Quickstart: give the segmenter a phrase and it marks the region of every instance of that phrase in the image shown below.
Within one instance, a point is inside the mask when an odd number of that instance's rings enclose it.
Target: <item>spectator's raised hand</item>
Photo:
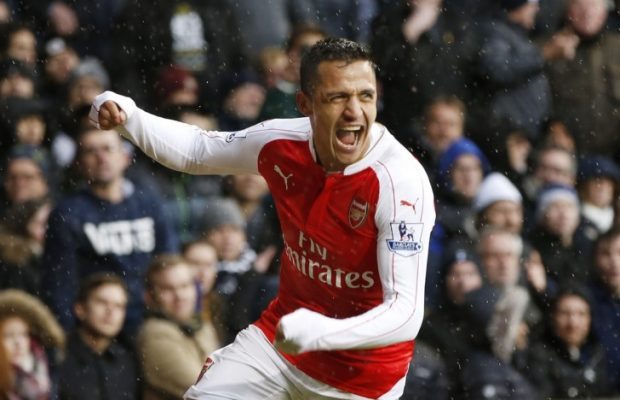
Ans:
[[[441,0],[415,0],[411,2],[412,12],[403,24],[402,29],[403,34],[406,40],[411,43],[415,43],[421,35],[429,30],[434,26],[441,11]]]
[[[543,46],[543,55],[546,61],[550,61],[563,59],[568,60],[574,59],[576,53],[576,49],[580,41],[578,36],[570,30],[564,29],[553,35]]]

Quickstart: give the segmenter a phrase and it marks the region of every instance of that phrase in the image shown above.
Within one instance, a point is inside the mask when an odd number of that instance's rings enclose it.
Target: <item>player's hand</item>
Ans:
[[[109,100],[103,103],[99,109],[98,118],[101,129],[106,130],[110,130],[115,128],[120,125],[122,125],[127,121],[127,117],[124,111],[119,107],[117,103]]]
[[[276,332],[274,344],[275,348],[282,352],[287,354],[296,355],[300,353],[300,346],[294,342],[290,340],[286,339],[282,327],[279,322],[276,328]]]

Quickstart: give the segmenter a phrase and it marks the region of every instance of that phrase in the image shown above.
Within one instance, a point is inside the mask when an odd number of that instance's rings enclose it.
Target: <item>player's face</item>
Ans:
[[[362,158],[369,146],[369,131],[376,118],[376,77],[371,64],[367,61],[357,61],[347,64],[342,61],[326,61],[319,64],[317,78],[311,97],[301,92],[298,96],[298,104],[301,111],[310,118],[313,131],[315,148],[319,159],[325,169],[329,171],[341,171],[347,166],[354,163]]]

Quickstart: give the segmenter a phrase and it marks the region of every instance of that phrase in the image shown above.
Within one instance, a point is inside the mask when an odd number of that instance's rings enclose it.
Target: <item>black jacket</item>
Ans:
[[[140,388],[139,381],[138,365],[134,354],[114,341],[100,356],[87,346],[78,334],[74,333],[69,338],[67,345],[66,358],[59,369],[59,400],[89,399],[94,400],[128,400],[139,399]]]
[[[531,346],[527,372],[545,397],[572,398],[586,398],[609,395],[611,392],[609,387],[606,360],[602,347],[591,338],[580,350],[579,359],[572,359],[566,346],[556,338],[549,337],[541,342]]]
[[[476,67],[477,82],[476,95],[477,102],[472,110],[474,117],[470,119],[476,129],[472,133],[480,140],[478,144],[486,150],[494,147],[500,135],[519,130],[534,139],[540,134],[541,126],[548,116],[551,104],[549,84],[543,70],[545,64],[541,51],[530,41],[524,28],[508,21],[505,17],[496,17],[481,24],[479,36],[482,40]]]

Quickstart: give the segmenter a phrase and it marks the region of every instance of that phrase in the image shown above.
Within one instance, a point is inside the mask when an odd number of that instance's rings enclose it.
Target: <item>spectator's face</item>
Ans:
[[[12,73],[0,81],[0,97],[6,98],[7,97],[30,98],[34,97],[34,81],[20,74],[16,73]]]
[[[53,56],[48,57],[45,64],[45,70],[51,81],[60,84],[66,83],[69,79],[72,73],[79,64],[80,60],[76,53],[71,49],[65,49],[65,50]]]
[[[81,106],[93,104],[92,103],[97,95],[104,91],[104,89],[100,83],[94,78],[89,76],[84,76],[77,79],[76,82],[73,82],[69,89],[69,105],[72,109],[76,109]]]
[[[199,283],[203,294],[209,293],[213,287],[217,276],[217,254],[213,246],[205,243],[196,243],[187,248],[183,255],[185,259],[194,269],[196,279]]]
[[[588,303],[581,297],[574,295],[565,295],[557,303],[556,308],[553,314],[553,325],[556,336],[562,340],[566,345],[570,346],[581,347],[585,342],[590,331],[591,319],[590,309]]]
[[[246,247],[246,238],[245,233],[241,227],[226,224],[211,230],[208,234],[207,237],[208,242],[215,248],[219,259],[223,261],[236,261]]]
[[[597,246],[596,253],[596,264],[599,275],[602,281],[610,290],[615,296],[620,296],[620,236],[616,236],[608,240],[602,242]]]
[[[266,94],[265,89],[259,84],[251,82],[246,82],[234,88],[226,98],[225,103],[225,108],[228,113],[238,118],[252,121],[258,118],[260,112],[265,100]]]
[[[299,108],[303,114],[309,117],[313,131],[313,138],[316,151],[319,159],[324,168],[329,171],[338,171],[360,160],[364,155],[369,146],[369,132],[375,121],[377,112],[376,103],[376,77],[371,64],[366,61],[357,61],[347,64],[341,61],[326,61],[319,64],[315,83],[311,97],[304,93],[299,93],[297,98]]]
[[[42,172],[36,163],[30,159],[23,158],[11,160],[7,168],[7,173],[5,179],[5,190],[9,199],[13,203],[21,203],[28,200],[39,199],[47,195],[49,190],[48,185]]]
[[[197,79],[192,75],[188,75],[183,81],[181,87],[168,95],[164,102],[165,104],[180,105],[194,105],[198,103],[198,97],[199,87]]]
[[[2,328],[2,343],[11,362],[20,365],[20,360],[22,360],[30,354],[30,343],[29,328],[26,322],[20,317],[12,316],[5,319],[0,325]]]
[[[37,146],[42,144],[45,134],[46,126],[43,117],[39,115],[32,115],[30,116],[26,116],[19,119],[16,125],[15,133],[19,143],[28,145]]]
[[[11,20],[11,11],[7,2],[7,1],[2,0],[4,1],[0,1],[0,24],[5,24],[10,22]]]
[[[81,135],[81,140],[80,159],[83,172],[91,185],[106,185],[122,178],[125,170],[129,164],[129,157],[126,151],[122,146],[122,142],[118,134],[114,131],[103,131],[93,130]]]
[[[520,267],[519,260],[518,247],[513,236],[505,233],[497,233],[484,237],[481,246],[481,257],[483,268],[489,283],[493,286],[502,288],[516,285],[518,281]]]
[[[463,304],[466,294],[482,286],[482,278],[476,265],[470,261],[462,261],[457,263],[450,268],[450,272],[446,276],[446,289],[448,297],[457,305]]]
[[[30,66],[34,66],[36,62],[36,39],[34,34],[29,29],[20,29],[11,36],[7,52],[8,57],[21,61]]]
[[[253,202],[259,200],[268,193],[267,183],[263,177],[259,175],[236,175],[232,177],[233,181],[233,188],[236,197],[243,201],[249,201]]]
[[[537,167],[535,171],[535,175],[541,184],[561,184],[567,186],[574,186],[575,178],[575,172],[572,161],[572,156],[567,152],[557,149],[550,149],[541,154]]]
[[[324,36],[320,34],[316,33],[306,33],[297,38],[296,42],[290,49],[287,54],[289,63],[289,71],[293,72],[291,77],[294,82],[299,82],[299,74],[301,63],[301,59],[304,53],[316,43],[324,38]]]
[[[523,226],[523,213],[522,206],[518,203],[504,200],[493,203],[485,209],[482,217],[486,225],[500,228],[516,234],[520,234]]]
[[[583,188],[580,192],[583,203],[588,203],[601,208],[611,207],[613,205],[614,195],[614,182],[612,179],[604,177],[590,178],[583,184]]]
[[[463,116],[458,108],[444,103],[438,103],[429,110],[427,117],[425,134],[433,149],[437,154],[441,154],[453,143],[457,140],[463,137],[463,127],[464,123]]]
[[[572,237],[580,221],[578,205],[573,201],[562,199],[557,199],[549,204],[543,216],[543,225],[549,233],[562,237]]]
[[[182,322],[190,320],[195,313],[197,297],[197,290],[194,279],[194,274],[190,266],[186,264],[179,264],[169,267],[159,272],[153,278],[153,288],[150,292],[151,300],[146,300],[153,306],[169,318]]]
[[[576,146],[574,138],[571,135],[567,126],[563,123],[559,121],[553,121],[549,126],[546,141],[547,145],[556,146],[562,148],[569,152],[574,153],[576,149]]]
[[[452,177],[453,191],[458,194],[467,199],[473,199],[477,193],[483,178],[483,171],[480,161],[476,156],[469,154],[465,154],[457,158],[451,170]]]
[[[75,312],[78,318],[81,322],[81,327],[86,330],[91,334],[100,337],[111,339],[118,335],[123,325],[125,318],[128,299],[124,289],[118,285],[109,283],[101,286],[92,291],[85,303],[78,303],[75,307]]]
[[[567,12],[568,20],[574,31],[579,35],[586,38],[595,36],[604,28],[608,13],[607,5],[604,0],[572,0],[569,4]]]

